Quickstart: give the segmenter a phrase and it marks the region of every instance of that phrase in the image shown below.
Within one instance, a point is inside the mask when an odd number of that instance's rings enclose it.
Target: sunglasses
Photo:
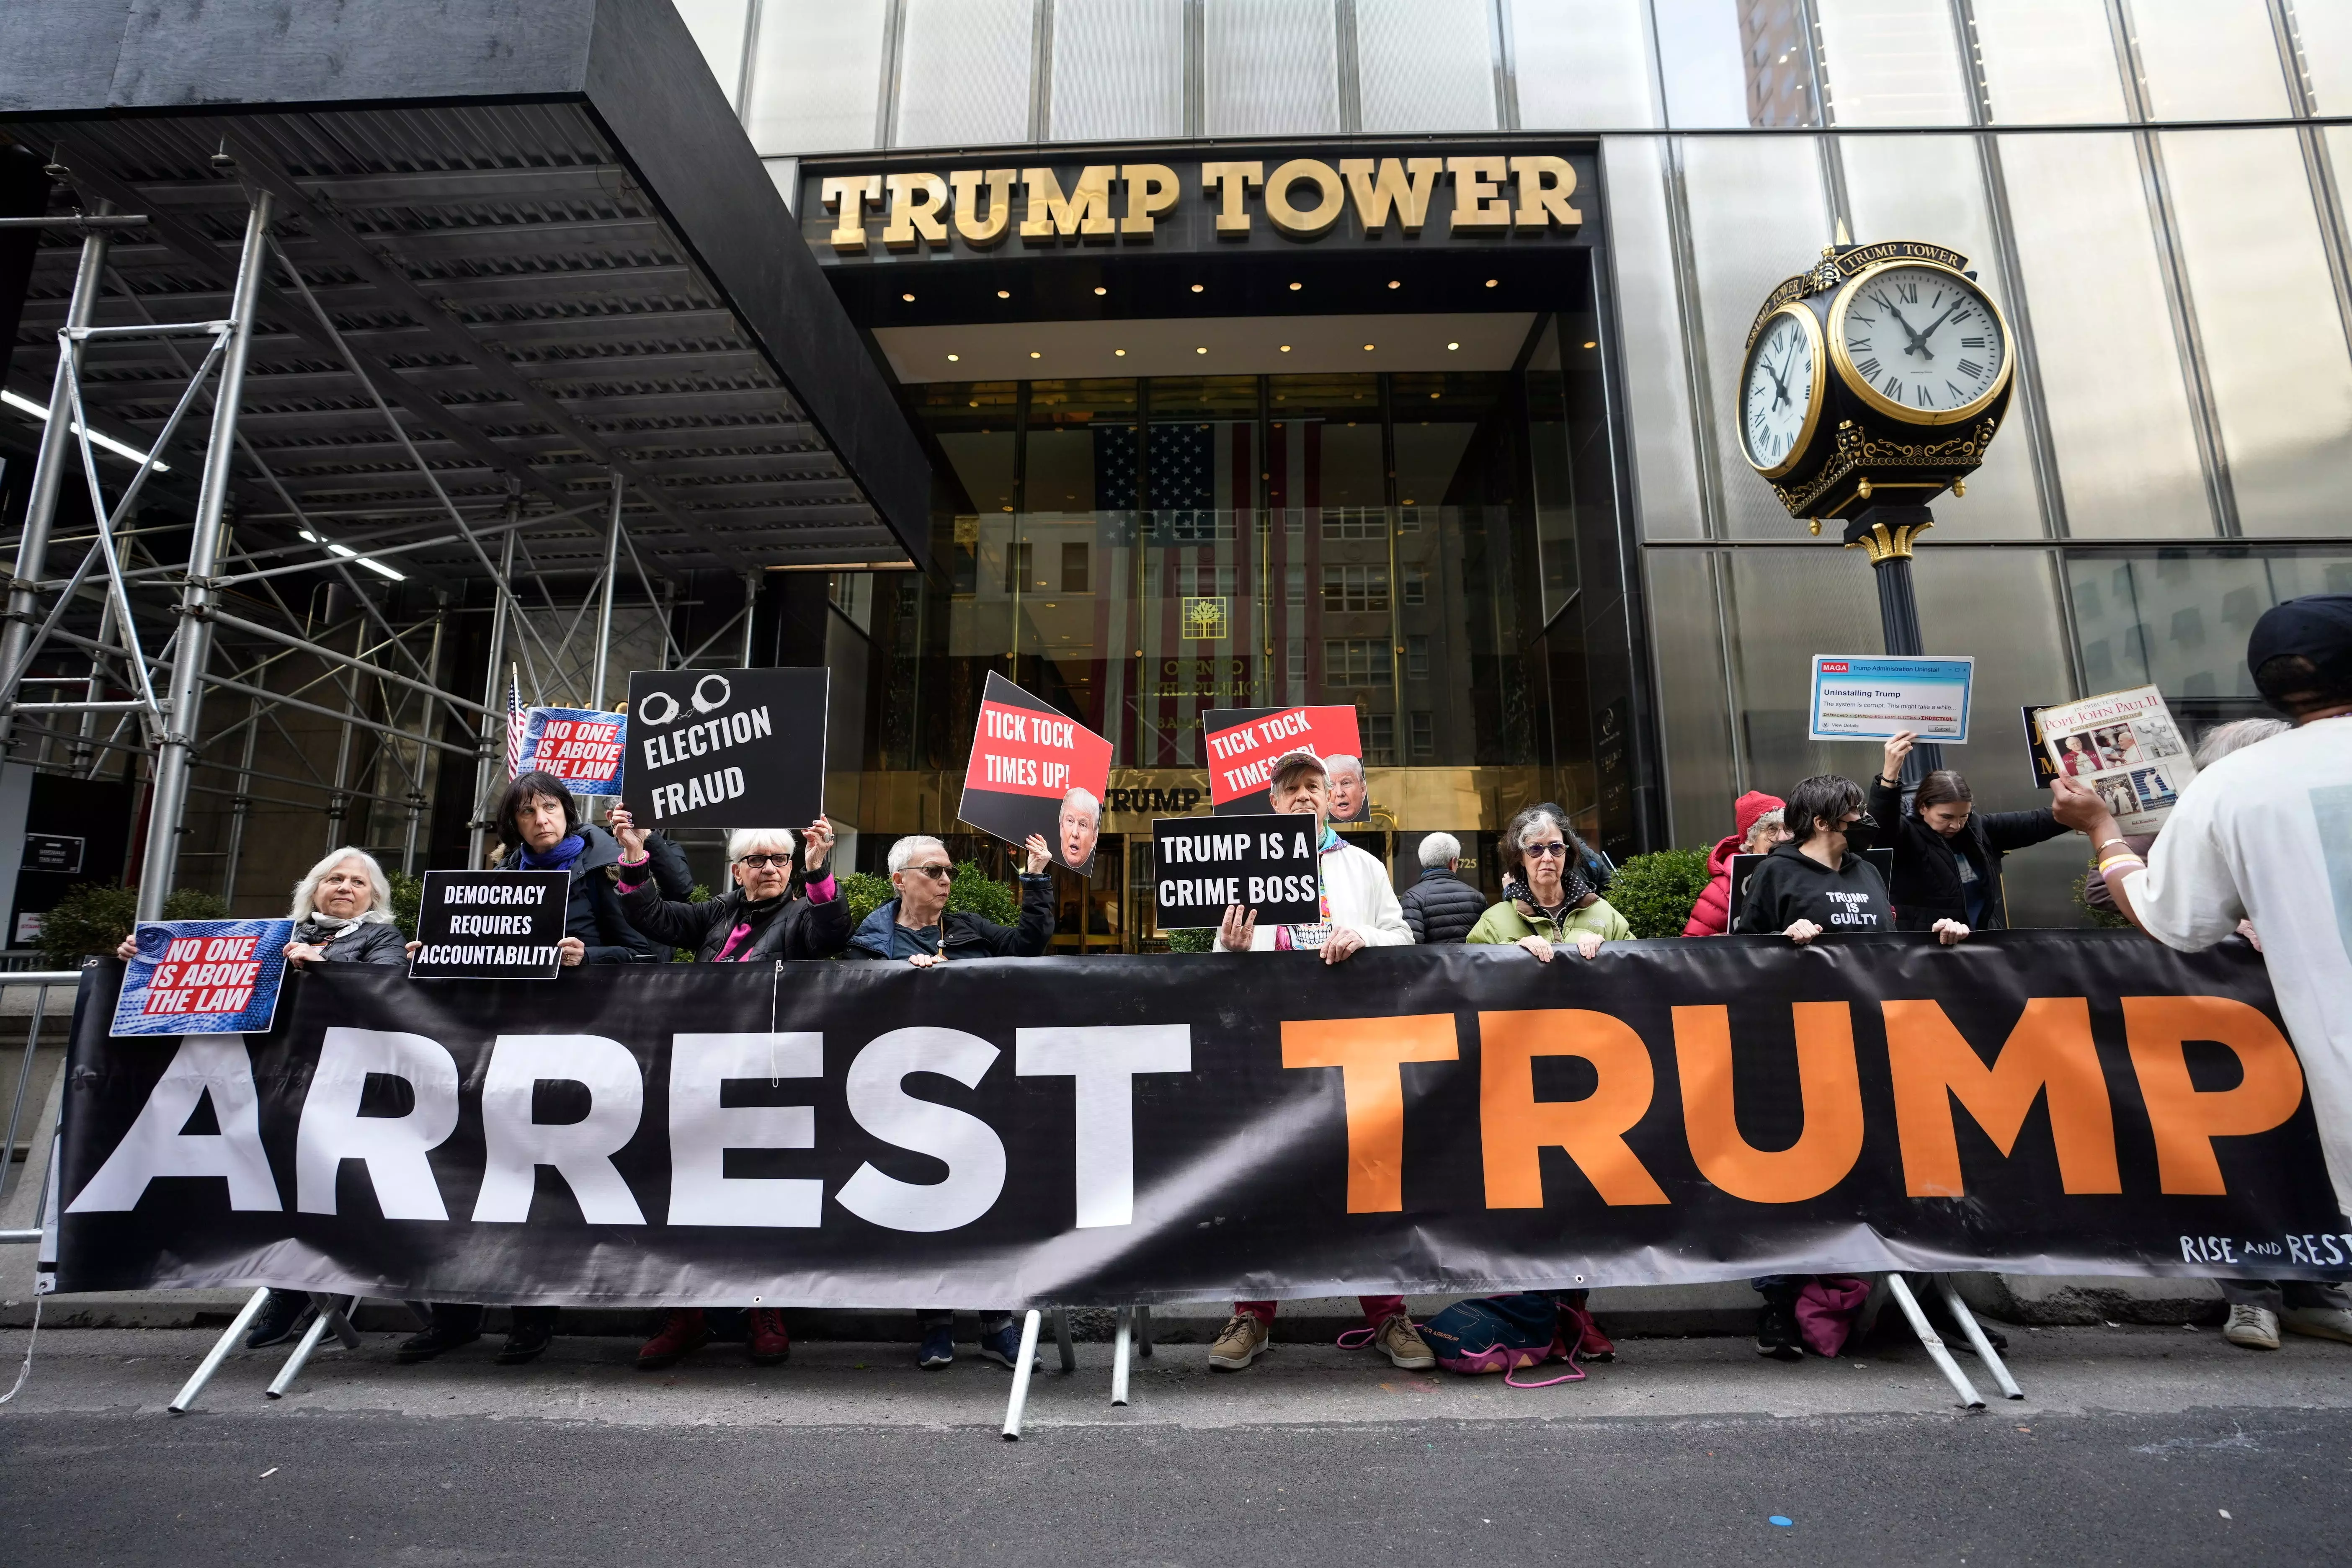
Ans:
[[[1569,847],[1564,842],[1522,845],[1522,854],[1532,858],[1565,858]]]
[[[921,874],[936,881],[944,881],[951,879],[954,874],[952,867],[946,865],[920,865],[906,867],[907,871]]]
[[[754,853],[739,858],[736,864],[751,869],[764,869],[772,867],[789,870],[794,858],[789,853],[773,854],[768,853]]]

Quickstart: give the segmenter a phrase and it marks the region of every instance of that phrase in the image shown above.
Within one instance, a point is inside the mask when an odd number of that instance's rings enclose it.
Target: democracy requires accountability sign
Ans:
[[[417,947],[410,959],[410,978],[424,980],[474,978],[547,979],[560,968],[560,944],[565,935],[570,899],[570,873],[562,870],[474,871],[425,871],[416,927]]]
[[[2326,1279],[2352,1277],[2352,1229],[2336,1206],[2296,1056],[2282,1033],[2261,958],[2242,944],[2184,956],[2128,932],[1985,933],[1955,949],[1909,937],[1611,942],[1595,960],[1538,963],[1515,947],[1370,948],[1335,966],[1308,952],[962,960],[940,968],[829,963],[583,966],[544,984],[413,984],[394,968],[331,965],[297,976],[268,1034],[124,1042],[105,1036],[102,1007],[82,1006],[65,1077],[58,1289],[271,1286],[412,1300],[640,1305],[1022,1306],[1685,1282],[1893,1268]],[[109,997],[121,970],[109,959],[85,972],[89,996]]]
[[[822,813],[830,671],[823,668],[758,668],[719,671],[635,671],[630,676],[630,741],[623,779],[623,802],[640,826],[667,830],[688,827],[803,827]]]

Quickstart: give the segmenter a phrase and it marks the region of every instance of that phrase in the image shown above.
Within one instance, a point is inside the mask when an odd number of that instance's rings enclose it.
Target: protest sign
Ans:
[[[418,948],[411,959],[409,973],[415,979],[546,979],[557,974],[570,902],[570,873],[562,870],[479,871],[425,871],[416,929]]]
[[[988,674],[957,815],[963,822],[1018,847],[1034,834],[1047,839],[1055,861],[1079,874],[1090,869],[1098,837],[1112,751],[1111,742],[992,670]]]
[[[2159,830],[2179,795],[2197,772],[2187,743],[2156,686],[2145,686],[2042,709],[2038,713],[2043,749],[2056,771],[2095,791],[2106,804],[2125,835],[2154,834]]]
[[[718,671],[637,671],[631,674],[627,761],[623,772],[623,801],[639,826],[668,830],[687,827],[803,826],[822,813],[830,671],[821,668],[757,668]]]
[[[1154,827],[1155,920],[1161,931],[1220,925],[1230,904],[1254,910],[1261,925],[1306,925],[1321,920],[1317,823],[1311,815],[1264,813],[1155,820]]]
[[[135,930],[136,956],[129,962],[110,1031],[117,1037],[262,1032],[271,1026],[286,966],[283,949],[292,938],[293,921],[286,920],[141,922]]]
[[[1815,741],[1861,740],[1882,741],[1908,731],[1926,742],[1960,745],[1968,741],[1974,658],[1838,655],[1817,655],[1812,658],[1810,739]]]
[[[1746,932],[1739,917],[1747,894],[1748,880],[1768,857],[1762,854],[1739,853],[1729,858],[1729,899],[1727,931]],[[1882,883],[1891,889],[1895,854],[1891,847],[1874,847],[1860,851],[1864,858],[1878,869]]]
[[[2036,705],[2027,705],[2021,708],[2023,726],[2028,744],[2033,779],[2033,787],[2038,790],[2046,789],[2058,773],[2054,761],[2046,749],[2045,739],[2040,721],[2041,708]]]
[[[1269,812],[1268,780],[1273,763],[1287,753],[1304,749],[1312,752],[1330,767],[1333,795],[1328,819],[1339,824],[1368,820],[1370,802],[1363,777],[1356,709],[1351,706],[1307,706],[1206,710],[1202,718],[1213,811],[1220,815]]]
[[[537,707],[529,710],[523,743],[517,772],[541,770],[562,779],[574,795],[618,795],[626,739],[626,715],[583,709]]]

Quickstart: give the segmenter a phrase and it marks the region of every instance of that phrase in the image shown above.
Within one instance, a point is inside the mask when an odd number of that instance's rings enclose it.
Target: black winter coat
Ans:
[[[1055,901],[1051,875],[1020,877],[1023,897],[1019,925],[1008,927],[967,911],[944,911],[941,921],[941,944],[948,958],[1032,957],[1043,954],[1055,929]],[[851,959],[887,959],[899,901],[894,899],[882,905],[861,924],[842,956]]]
[[[584,963],[660,962],[668,958],[668,950],[636,930],[625,915],[614,875],[620,851],[618,842],[604,828],[583,824],[578,829],[587,843],[572,866],[565,936],[580,938],[585,948]],[[496,869],[525,870],[519,850],[510,848]]]
[[[671,947],[695,947],[697,962],[712,963],[736,927],[745,921],[747,908],[757,928],[749,943],[728,962],[768,963],[772,961],[829,958],[842,952],[849,936],[846,900],[837,892],[832,900],[815,904],[804,897],[780,897],[764,909],[749,906],[740,888],[709,900],[688,902],[664,899],[658,880],[651,879],[622,891],[623,910],[642,933]]]
[[[1418,944],[1461,943],[1486,909],[1486,897],[1443,866],[1424,868],[1420,880],[1402,896],[1400,901],[1405,921]]]
[[[1874,777],[1867,806],[1895,855],[1889,892],[1900,931],[1928,931],[1937,920],[1949,918],[1980,930],[2006,930],[2005,902],[2001,884],[2001,861],[2006,852],[2031,847],[2068,832],[2047,807],[2032,811],[1996,813],[1973,811],[1965,828],[1948,840],[1915,815],[1905,815],[1899,790]],[[1984,920],[1969,921],[1958,863],[1960,856],[1968,857],[1988,891]]]
[[[308,945],[323,945],[324,962],[383,964],[406,964],[405,940],[396,924],[386,921],[363,921],[335,933],[310,920],[296,924],[290,941]]]

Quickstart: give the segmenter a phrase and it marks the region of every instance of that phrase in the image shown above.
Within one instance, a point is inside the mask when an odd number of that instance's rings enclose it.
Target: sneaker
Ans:
[[[1373,1348],[1386,1354],[1396,1367],[1405,1370],[1427,1370],[1436,1365],[1433,1354],[1407,1313],[1400,1312],[1388,1317],[1375,1330],[1371,1342]]]
[[[750,1361],[755,1365],[773,1365],[789,1360],[791,1342],[781,1311],[774,1309],[753,1309],[748,1313],[746,1321],[746,1347]]]
[[[245,1342],[247,1350],[259,1350],[291,1341],[305,1327],[315,1314],[315,1308],[305,1292],[272,1289],[260,1314],[254,1323]]]
[[[1565,1307],[1561,1310],[1559,1325],[1562,1343],[1573,1350],[1581,1361],[1596,1363],[1613,1362],[1613,1344],[1601,1329],[1588,1309]]]
[[[982,1358],[1010,1369],[1017,1368],[1023,1330],[1016,1321],[992,1331],[984,1332],[979,1341],[979,1352]],[[1033,1371],[1042,1364],[1042,1356],[1033,1353],[1031,1364]]]
[[[918,1365],[924,1370],[939,1370],[950,1365],[954,1358],[952,1324],[948,1322],[940,1322],[925,1327],[918,1356]]]
[[[1803,1355],[1801,1334],[1792,1300],[1769,1300],[1759,1312],[1756,1346],[1760,1354],[1784,1362],[1801,1361]]]
[[[1231,1318],[1212,1346],[1208,1359],[1210,1367],[1216,1370],[1237,1371],[1248,1367],[1255,1358],[1269,1350],[1270,1331],[1268,1325],[1252,1314],[1239,1313]]]
[[[553,1314],[542,1318],[537,1315],[516,1322],[495,1359],[499,1365],[514,1365],[526,1363],[536,1359],[547,1350],[551,1342],[554,1328]]]
[[[436,1322],[401,1342],[394,1352],[397,1363],[407,1364],[423,1362],[482,1338],[478,1327],[458,1330]]]
[[[2336,1308],[2302,1308],[2289,1306],[2281,1313],[2281,1321],[2288,1331],[2306,1335],[2352,1343],[2352,1311]]]
[[[710,1339],[703,1309],[672,1309],[667,1311],[660,1330],[640,1347],[635,1363],[640,1371],[666,1370]]]
[[[2249,1349],[2273,1351],[2279,1348],[2279,1319],[2267,1309],[2248,1305],[2231,1305],[2223,1337],[2230,1342]]]

